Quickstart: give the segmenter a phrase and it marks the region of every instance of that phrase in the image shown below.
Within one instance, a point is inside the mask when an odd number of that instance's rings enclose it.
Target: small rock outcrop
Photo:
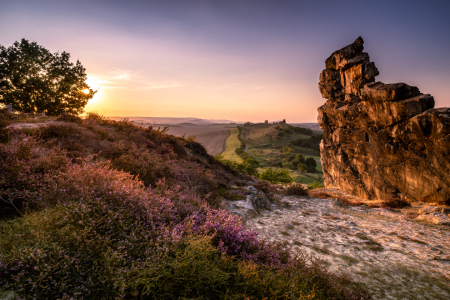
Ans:
[[[325,62],[326,68],[320,75],[319,89],[323,97],[328,100],[319,109],[318,123],[325,132],[320,148],[324,174],[325,186],[329,188],[337,188],[364,199],[390,199],[401,198],[420,201],[433,202],[450,205],[450,108],[434,108],[434,98],[428,94],[422,94],[418,88],[404,83],[386,84],[374,81],[379,72],[374,63],[370,62],[369,55],[363,51],[363,40],[360,36],[355,42],[333,53]]]
[[[261,211],[269,211],[273,209],[273,205],[265,193],[259,190],[252,186],[248,186],[246,189],[251,193],[247,195],[246,200],[240,200],[236,201],[224,200],[223,204],[227,207],[230,213],[241,216],[245,220],[255,217],[259,215]]]

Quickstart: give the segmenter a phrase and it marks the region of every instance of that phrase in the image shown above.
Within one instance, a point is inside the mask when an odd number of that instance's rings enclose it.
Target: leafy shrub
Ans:
[[[258,169],[257,169],[260,165],[258,161],[254,158],[249,156],[241,163],[229,160],[224,159],[222,155],[221,156],[220,154],[216,156],[216,159],[223,163],[232,167],[239,172],[243,173],[250,176],[258,176]]]
[[[411,204],[407,201],[403,199],[397,198],[392,198],[394,199],[386,200],[382,201],[381,206],[382,207],[396,208],[400,208],[411,207]]]
[[[269,181],[271,183],[290,183],[294,180],[292,176],[290,176],[289,171],[285,169],[269,168],[260,174],[260,179]]]
[[[315,189],[324,188],[324,187],[323,183],[318,182],[314,181],[313,183],[308,186],[308,189],[312,190]]]
[[[305,165],[307,164],[302,163],[298,163],[297,166],[297,170],[300,172],[306,172],[308,170],[308,166]]]
[[[304,156],[300,153],[299,153],[295,156],[294,161],[295,163],[300,164],[298,163],[305,164],[306,162]]]
[[[291,162],[286,160],[283,160],[282,163],[282,167],[286,169],[295,169],[294,166],[295,165]]]
[[[297,183],[292,185],[291,185],[285,190],[286,195],[301,196],[307,196],[308,194],[308,193],[307,189],[304,188],[302,184]]]

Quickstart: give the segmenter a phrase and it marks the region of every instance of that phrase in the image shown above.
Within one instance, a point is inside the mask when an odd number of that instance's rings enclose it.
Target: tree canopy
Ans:
[[[78,59],[75,65],[69,61],[71,55],[66,52],[57,52],[53,54],[48,50],[34,42],[22,39],[20,43],[16,41],[13,45],[7,48],[0,46],[0,103],[7,104],[12,104],[14,109],[24,112],[44,112],[49,115],[57,115],[63,113],[80,114],[89,100],[97,93],[89,87],[86,82],[87,76],[84,68]]]

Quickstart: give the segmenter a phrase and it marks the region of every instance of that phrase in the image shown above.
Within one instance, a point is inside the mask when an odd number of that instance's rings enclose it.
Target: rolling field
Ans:
[[[168,127],[168,133],[177,136],[185,136],[186,138],[195,136],[195,140],[204,146],[207,150],[209,154],[215,156],[225,151],[225,143],[230,133],[230,129],[236,129],[236,125],[232,124],[220,124],[202,125],[198,125],[187,123],[180,124],[176,125],[158,125],[146,123],[142,123],[142,126],[152,126],[156,128],[160,127],[161,128]]]
[[[214,131],[198,134],[196,137],[196,141],[203,145],[207,150],[209,154],[215,156],[225,151],[226,147],[226,141],[230,134],[230,130],[223,130],[219,131]]]
[[[241,144],[238,138],[238,136],[239,132],[237,128],[233,128],[235,129],[230,129],[230,134],[228,138],[226,140],[225,147],[225,151],[221,154],[223,154],[223,158],[228,160],[235,161],[240,163],[244,161],[236,154],[235,150],[240,147]]]

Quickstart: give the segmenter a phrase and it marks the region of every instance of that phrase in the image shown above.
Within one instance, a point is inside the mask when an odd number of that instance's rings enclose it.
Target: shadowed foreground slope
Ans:
[[[158,130],[138,127],[126,121],[108,121],[96,115],[89,115],[85,120],[69,116],[61,117],[58,121],[28,128],[11,125],[4,128],[18,116],[2,113],[0,129],[3,141],[0,145],[0,190],[2,219],[0,223],[0,283],[6,290],[23,299],[300,299],[366,299],[371,298],[362,288],[344,276],[335,276],[327,272],[319,263],[310,261],[303,257],[293,257],[282,244],[272,244],[258,239],[256,233],[244,229],[240,219],[220,209],[221,198],[230,196],[229,185],[242,185],[248,179],[208,155],[201,145],[168,135]]]

